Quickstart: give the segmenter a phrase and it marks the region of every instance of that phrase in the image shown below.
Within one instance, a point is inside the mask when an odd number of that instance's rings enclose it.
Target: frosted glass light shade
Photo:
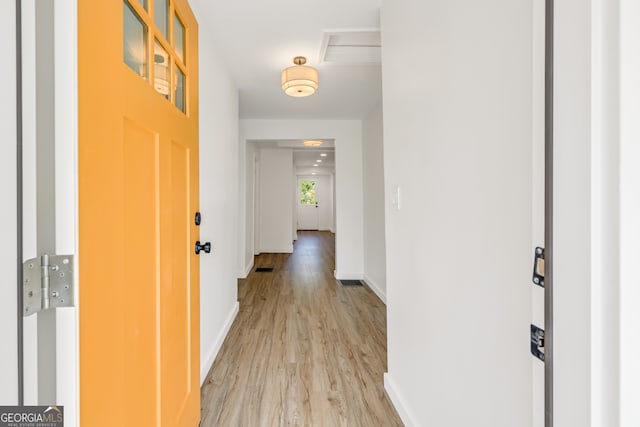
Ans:
[[[294,65],[296,66],[289,67],[282,71],[281,81],[283,91],[288,95],[294,97],[303,97],[311,95],[318,89],[318,73],[316,69],[312,67],[303,65]]]

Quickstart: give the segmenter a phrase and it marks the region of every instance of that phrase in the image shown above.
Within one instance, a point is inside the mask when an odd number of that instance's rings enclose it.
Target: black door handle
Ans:
[[[198,240],[195,245],[195,252],[198,256],[203,250],[206,254],[211,252],[211,243],[209,242],[202,243]]]

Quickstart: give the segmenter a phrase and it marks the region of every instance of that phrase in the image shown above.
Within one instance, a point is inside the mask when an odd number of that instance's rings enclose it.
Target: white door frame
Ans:
[[[54,130],[55,148],[55,208],[51,215],[55,215],[55,253],[75,255],[77,264],[77,223],[77,114],[77,0],[55,0],[53,18],[54,22],[53,41],[55,56],[53,65],[55,98],[54,105],[55,115]],[[15,18],[21,25],[17,28],[19,35],[24,25],[24,39],[28,54],[23,59],[25,67],[18,66],[22,71],[17,79],[19,88],[23,78],[25,82],[25,116],[22,125],[25,137],[25,157],[26,166],[22,172],[23,162],[19,164],[27,193],[24,202],[25,213],[24,232],[24,255],[35,252],[35,212],[36,207],[35,188],[35,113],[35,51],[28,51],[35,46],[35,0],[17,0],[15,3],[25,7],[25,15],[17,6]],[[55,321],[55,403],[65,407],[65,426],[76,427],[79,423],[79,382],[78,288],[76,267],[74,288],[76,307],[58,308],[53,314]],[[24,358],[24,395],[26,404],[38,404],[38,387],[37,356],[38,348],[35,315],[25,321],[27,341],[20,359]],[[18,109],[22,118],[22,94],[18,94]],[[21,265],[23,256],[22,244],[17,254]],[[18,199],[18,211],[22,210],[22,200]],[[23,321],[20,308],[19,325]],[[23,391],[22,386],[18,385],[20,395]],[[18,138],[18,144],[22,144],[22,138]]]
[[[544,418],[546,427],[552,427],[554,423],[554,307],[554,278],[553,273],[554,255],[554,47],[555,43],[554,18],[555,0],[545,0],[545,81],[544,85],[545,101],[544,135],[545,145],[545,162],[544,229],[545,261],[544,278],[544,324],[545,336],[544,340],[545,346],[544,351],[545,355],[544,378]]]
[[[320,222],[318,206],[317,195],[318,194],[317,189],[319,185],[319,181],[317,176],[313,176],[308,174],[303,174],[301,175],[296,175],[295,184],[295,191],[294,195],[295,207],[295,230],[316,230],[320,230]],[[301,207],[300,202],[300,183],[302,180],[315,182],[314,189],[316,189],[316,203],[314,207],[314,212],[316,216],[316,228],[300,228],[300,211]],[[306,209],[310,209],[308,206]]]
[[[16,272],[21,270],[17,264],[17,255],[18,247],[16,226],[18,222],[17,207],[17,160],[19,155],[16,142],[19,141],[18,129],[19,117],[17,113],[18,87],[10,82],[18,82],[17,45],[16,6],[20,0],[0,2],[0,36],[4,42],[5,64],[0,70],[0,79],[6,83],[4,94],[0,99],[0,131],[5,142],[3,146],[3,154],[0,158],[0,178],[4,184],[0,188],[0,196],[4,203],[0,210],[0,232],[3,237],[0,247],[0,267],[4,274],[2,289],[3,297],[0,301],[0,324],[2,325],[0,337],[5,347],[0,354],[0,405],[14,405],[19,403],[19,384],[21,380],[19,356],[19,327],[22,317],[16,302],[21,292]],[[15,347],[15,351],[9,350]]]
[[[56,249],[59,254],[75,254],[75,307],[58,309],[57,344],[57,393],[58,403],[65,405],[65,426],[72,427],[79,425],[79,331],[78,315],[79,289],[77,265],[79,260],[78,241],[78,163],[77,159],[78,139],[78,73],[77,0],[56,0],[54,13],[55,31],[55,90],[58,95],[55,99],[56,118],[55,123],[56,156],[55,163],[56,199],[55,225],[56,233]]]
[[[531,259],[533,260],[535,247],[545,247],[545,122],[545,12],[545,3],[533,0],[532,5],[533,19],[532,23],[533,39],[532,102],[533,113],[532,122],[532,226]],[[531,356],[532,370],[533,399],[532,406],[532,427],[543,427],[545,423],[545,363]],[[545,289],[530,282],[532,303],[532,314],[531,323],[545,330]]]
[[[635,0],[621,0],[619,9],[620,29],[620,154],[620,277],[620,288],[618,298],[620,302],[620,368],[618,372],[620,379],[620,427],[628,427],[640,425],[640,408],[637,401],[640,391],[640,345],[637,334],[640,323],[640,287],[640,273],[637,266],[637,261],[640,256],[640,193],[637,186],[640,181],[640,144],[640,124],[637,119],[637,115],[640,110],[640,61],[638,57],[638,48],[640,37],[640,4]],[[608,2],[604,2],[609,8],[614,7]]]

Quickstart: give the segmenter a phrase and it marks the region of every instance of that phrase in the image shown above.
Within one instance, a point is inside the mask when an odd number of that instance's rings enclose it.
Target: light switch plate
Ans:
[[[396,211],[400,211],[401,207],[401,193],[400,188],[398,185],[395,189],[394,194],[393,192],[392,202],[396,210]]]

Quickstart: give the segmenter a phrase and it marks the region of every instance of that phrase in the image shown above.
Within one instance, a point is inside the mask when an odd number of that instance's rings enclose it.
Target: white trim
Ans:
[[[77,339],[78,315],[78,311],[76,307],[70,307],[68,308],[58,308],[56,314],[56,399],[57,402],[65,407],[65,425],[70,426],[79,426],[79,402],[79,340]]]
[[[364,277],[363,273],[342,273],[335,271],[334,270],[334,275],[337,280],[363,280]]]
[[[245,268],[244,272],[241,273],[241,279],[246,279],[250,273],[253,268],[254,264],[254,259],[252,258],[250,262]]]
[[[261,249],[259,253],[261,254],[264,253],[276,253],[274,254],[283,253],[293,253],[293,245],[291,245],[287,248],[267,249]]]
[[[22,68],[23,88],[22,101],[23,139],[22,143],[23,157],[23,250],[22,261],[38,257],[37,248],[37,172],[36,161],[37,157],[36,138],[36,23],[35,0],[22,0]],[[39,376],[38,361],[38,314],[23,318],[23,336],[24,404],[29,405],[38,405],[38,380]]]
[[[222,329],[217,338],[212,344],[211,349],[209,350],[207,358],[201,362],[200,385],[202,386],[213,364],[236,317],[239,311],[239,302],[236,302],[233,307],[226,320]]]
[[[78,268],[79,262],[78,239],[79,234],[78,217],[78,49],[77,0],[66,0],[54,3],[55,91],[55,187],[56,192],[55,211],[56,251],[60,254],[74,254],[75,307],[57,311],[56,350],[57,404],[65,406],[65,426],[74,427],[80,425],[80,378],[79,363],[80,357],[79,326],[79,281]]]
[[[640,392],[640,344],[638,340],[640,293],[638,286],[640,275],[637,266],[637,261],[640,254],[640,197],[637,186],[640,175],[637,164],[640,160],[640,147],[638,143],[640,136],[640,125],[637,119],[637,112],[640,107],[640,63],[637,52],[640,29],[637,24],[640,14],[640,4],[633,0],[621,0],[619,13],[620,25],[620,110],[619,195],[619,230],[614,230],[618,233],[619,243],[619,292],[616,296],[619,302],[619,329],[612,328],[608,331],[613,335],[619,334],[619,371],[613,367],[606,373],[619,375],[620,398],[619,403],[620,413],[619,426],[640,426],[640,409],[637,398]],[[615,191],[615,186],[610,186],[607,191]],[[615,9],[615,5],[607,3],[607,7]],[[610,298],[616,293],[611,292]]]
[[[366,284],[378,297],[386,306],[386,293],[382,291],[381,287],[374,281],[365,274],[363,279]]]
[[[5,62],[0,73],[0,78],[6,83],[2,99],[0,99],[0,133],[3,138],[3,155],[0,161],[0,178],[3,184],[0,190],[0,197],[3,203],[0,213],[0,232],[3,237],[0,247],[0,267],[3,271],[2,292],[2,301],[0,301],[0,322],[2,329],[0,336],[4,348],[0,355],[0,401],[4,405],[16,405],[18,401],[18,353],[16,349],[18,337],[18,326],[17,299],[23,297],[17,291],[17,280],[16,257],[23,254],[17,254],[17,234],[16,230],[17,218],[17,174],[16,151],[17,132],[16,87],[17,80],[16,71],[16,3],[12,1],[3,1],[0,5],[0,33],[5,51]]]
[[[395,382],[389,374],[390,373],[384,373],[384,386],[386,394],[399,415],[405,426],[406,427],[412,427],[420,425],[415,421],[416,417],[411,412],[405,403],[406,401],[399,392],[396,387]]]

